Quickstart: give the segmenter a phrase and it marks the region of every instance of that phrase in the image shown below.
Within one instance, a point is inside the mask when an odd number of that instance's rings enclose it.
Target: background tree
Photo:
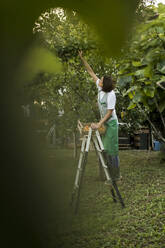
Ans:
[[[107,60],[95,33],[91,31],[89,33],[89,27],[81,21],[78,15],[74,12],[64,11],[60,9],[52,9],[48,12],[41,15],[35,25],[34,32],[38,34],[39,41],[53,53],[59,57],[63,65],[63,72],[55,75],[50,75],[48,80],[42,81],[36,78],[34,83],[28,85],[28,90],[35,99],[39,102],[41,99],[48,108],[48,101],[49,103],[49,109],[48,111],[52,120],[52,115],[50,111],[50,108],[53,109],[50,104],[52,101],[52,106],[56,106],[59,111],[63,110],[63,114],[61,117],[60,130],[63,130],[63,137],[76,131],[77,121],[79,119],[84,122],[89,122],[97,120],[99,117],[98,109],[96,106],[96,97],[97,91],[95,85],[91,80],[83,65],[82,65],[78,55],[78,50],[83,50],[84,54],[95,71],[100,77],[106,73],[112,74],[113,71],[112,60]],[[55,100],[50,101],[50,98]],[[55,116],[53,120],[57,119]]]
[[[165,63],[165,39],[164,41],[165,28],[164,24],[165,18],[164,11],[165,13],[165,6],[160,3],[158,8],[152,6],[150,7],[153,12],[159,14],[156,19],[146,20],[145,23],[138,25],[136,34],[132,40],[129,44],[128,51],[123,57],[118,66],[119,83],[122,89],[123,96],[129,95],[130,103],[127,109],[139,108],[152,127],[154,131],[157,138],[163,142],[165,142],[165,94],[163,90],[156,84],[159,82],[164,81],[165,77],[164,65]]]
[[[63,117],[63,123],[65,126],[68,134],[68,130],[75,133],[77,119],[80,119],[85,122],[94,121],[100,117],[96,106],[96,89],[93,83],[89,83],[90,79],[83,67],[78,56],[78,50],[83,50],[84,54],[98,76],[109,74],[113,76],[116,81],[119,69],[119,68],[123,61],[119,58],[110,57],[105,56],[105,52],[103,44],[98,39],[95,33],[90,30],[89,33],[89,27],[80,20],[78,15],[74,12],[65,11],[61,9],[52,9],[48,12],[42,14],[36,22],[34,29],[34,32],[39,34],[41,43],[59,57],[64,65],[64,69],[62,74],[56,76],[52,75],[50,81],[42,85],[42,86],[47,88],[48,95],[54,96],[56,106],[58,110],[65,109]],[[125,120],[132,124],[129,131],[133,132],[133,130],[137,129],[144,120],[140,111],[130,110],[125,116]],[[122,87],[118,86],[118,98],[117,111],[120,118],[121,111],[126,111],[128,103],[128,99],[124,99],[124,105],[123,100]],[[42,98],[44,97],[45,104],[50,97],[42,94]],[[144,15],[142,10],[138,11],[143,17]],[[143,3],[143,9],[145,9]],[[68,107],[68,101],[70,104]],[[63,129],[63,130],[65,134],[65,129]],[[60,106],[59,103],[59,98],[60,100]],[[67,111],[66,108],[66,103],[67,105]],[[123,108],[125,105],[125,110]]]

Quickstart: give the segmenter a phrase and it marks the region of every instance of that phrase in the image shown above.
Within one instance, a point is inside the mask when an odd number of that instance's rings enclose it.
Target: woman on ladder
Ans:
[[[111,179],[116,182],[120,180],[120,169],[119,165],[118,146],[118,120],[115,109],[116,102],[116,98],[114,90],[115,86],[115,83],[110,76],[103,76],[100,80],[95,74],[90,66],[85,59],[82,54],[82,51],[79,51],[79,55],[87,71],[90,75],[96,84],[98,91],[98,104],[100,112],[101,118],[101,120],[97,123],[92,123],[91,127],[94,129],[98,129],[99,128],[104,124],[106,128],[106,131],[103,137],[103,143],[107,158],[107,163],[109,170]],[[110,182],[106,182],[106,184],[112,183]]]

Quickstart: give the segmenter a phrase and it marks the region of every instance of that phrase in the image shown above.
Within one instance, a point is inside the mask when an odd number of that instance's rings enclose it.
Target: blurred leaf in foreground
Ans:
[[[32,48],[31,48],[25,57],[25,58],[19,70],[20,75],[19,78],[21,77],[22,80],[32,80],[38,73],[43,72],[54,73],[58,73],[62,70],[62,66],[58,58],[52,53],[48,50],[44,48],[40,47],[34,47]]]

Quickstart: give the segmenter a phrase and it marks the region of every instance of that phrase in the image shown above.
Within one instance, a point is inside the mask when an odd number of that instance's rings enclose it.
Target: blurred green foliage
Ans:
[[[60,5],[59,6],[64,8],[68,8],[77,12],[88,25],[94,28],[101,39],[102,40],[108,54],[114,55],[119,54],[121,47],[127,36],[132,23],[132,20],[135,14],[135,11],[138,5],[139,1],[137,0],[124,0],[126,1],[120,0],[113,1],[105,0],[101,1],[97,0],[85,1],[80,1],[72,0],[74,1],[61,0],[55,2]]]
[[[22,62],[21,66],[18,71],[18,78],[20,78],[20,80],[28,82],[29,81],[33,80],[35,76],[42,72],[53,73],[60,73],[62,69],[62,65],[57,57],[51,53],[48,49],[41,47],[32,47],[34,48],[30,48],[29,51],[26,56]]]

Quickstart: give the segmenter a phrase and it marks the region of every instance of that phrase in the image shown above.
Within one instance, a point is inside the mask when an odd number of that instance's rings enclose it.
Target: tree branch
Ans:
[[[156,98],[154,99],[156,106],[156,107],[160,115],[163,126],[164,131],[165,133],[165,121],[161,112],[160,111]]]
[[[165,139],[156,128],[155,126],[151,121],[148,116],[144,111],[138,103],[137,105],[140,110],[141,110],[143,114],[146,118],[155,132],[156,134],[163,143],[165,143]]]

